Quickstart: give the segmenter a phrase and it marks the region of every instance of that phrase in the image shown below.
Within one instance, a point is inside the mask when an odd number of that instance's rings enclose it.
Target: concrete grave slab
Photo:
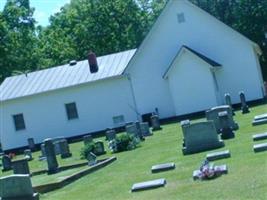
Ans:
[[[253,149],[255,153],[265,151],[267,151],[267,143],[260,143],[262,144],[257,144],[253,145]]]
[[[267,139],[267,132],[263,133],[253,135],[252,139],[253,137],[253,141],[257,141]]]
[[[209,161],[212,161],[220,159],[227,158],[231,157],[230,151],[228,150],[224,150],[226,151],[213,152],[206,155],[206,159]]]
[[[258,120],[253,120],[252,123],[253,126],[265,124],[267,124],[267,119],[260,119]]]
[[[152,166],[151,171],[152,173],[156,173],[164,171],[166,171],[170,170],[175,169],[175,164],[173,163],[163,163],[165,164],[160,164]]]
[[[158,179],[145,182],[137,183],[136,183],[132,186],[131,191],[134,192],[144,190],[152,189],[165,186],[166,182],[167,183],[165,179],[163,178],[159,179]]]

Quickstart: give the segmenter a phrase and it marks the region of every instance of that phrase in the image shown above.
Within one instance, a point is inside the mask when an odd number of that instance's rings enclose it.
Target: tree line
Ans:
[[[64,5],[59,12],[49,17],[50,25],[46,27],[38,26],[33,16],[34,12],[34,8],[30,6],[30,0],[7,0],[3,10],[0,13],[0,82],[9,76],[47,68],[67,63],[72,59],[82,60],[87,57],[88,50],[92,49],[98,56],[116,52],[136,48],[139,46],[164,7],[168,0],[73,0],[68,4]],[[263,52],[261,59],[261,65],[265,80],[267,80],[267,40],[264,33],[267,33],[267,0],[191,0],[191,2],[197,5],[213,15],[217,18],[259,44]]]

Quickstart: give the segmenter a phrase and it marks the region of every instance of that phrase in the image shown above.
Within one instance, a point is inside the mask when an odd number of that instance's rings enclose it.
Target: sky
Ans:
[[[70,0],[30,0],[30,5],[35,8],[34,17],[37,22],[37,26],[38,25],[46,26],[49,25],[49,16],[57,12],[59,12],[61,7],[70,2]],[[6,0],[0,0],[0,10],[2,11],[6,2]]]

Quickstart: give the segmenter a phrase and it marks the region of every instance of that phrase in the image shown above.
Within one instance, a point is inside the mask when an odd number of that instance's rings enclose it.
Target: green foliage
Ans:
[[[103,0],[74,0],[62,7],[59,12],[50,17],[50,25],[46,27],[35,26],[35,19],[33,18],[34,8],[30,7],[30,0],[7,0],[4,10],[0,14],[0,83],[4,78],[14,74],[27,72],[68,63],[71,60],[81,60],[86,58],[89,50],[92,50],[99,56],[138,47],[146,35],[166,4],[167,0],[115,0],[111,1]],[[189,0],[213,15],[220,20],[232,27],[260,45],[263,52],[261,59],[261,63],[264,79],[267,80],[267,39],[265,39],[264,34],[267,30],[267,0]]]
[[[126,134],[128,133],[124,133],[119,135],[118,136],[117,134],[116,139],[110,141],[109,144],[109,148],[111,149],[112,153],[115,153],[130,150],[135,149],[138,143],[139,143],[139,139],[138,139],[132,135]]]
[[[86,159],[88,154],[94,150],[95,146],[94,142],[90,142],[92,143],[88,143],[83,147],[82,148],[80,152],[81,159]]]

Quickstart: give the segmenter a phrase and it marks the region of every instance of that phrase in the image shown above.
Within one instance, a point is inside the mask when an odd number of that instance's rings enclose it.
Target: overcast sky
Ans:
[[[39,25],[45,26],[49,24],[49,22],[48,20],[50,15],[55,14],[53,13],[59,12],[61,7],[70,2],[70,0],[30,0],[30,5],[35,8],[34,17],[38,24]],[[0,0],[0,10],[2,11],[4,6],[6,2],[6,0]]]

